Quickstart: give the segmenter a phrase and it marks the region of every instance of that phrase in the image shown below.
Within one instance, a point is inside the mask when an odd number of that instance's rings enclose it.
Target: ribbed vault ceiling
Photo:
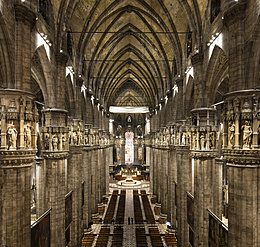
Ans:
[[[187,32],[191,30],[195,39],[200,31],[201,18],[204,14],[207,0],[115,0],[80,0],[75,4],[67,4],[75,7],[71,13],[69,26],[80,67],[84,68],[85,86],[92,91],[94,95],[100,102],[108,107],[112,105],[125,105],[154,107],[174,85],[174,78],[177,74],[181,74],[184,51],[186,47]]]

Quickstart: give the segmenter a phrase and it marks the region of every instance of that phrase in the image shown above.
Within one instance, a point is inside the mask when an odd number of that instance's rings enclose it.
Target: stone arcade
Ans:
[[[260,28],[260,0],[92,0],[0,0],[0,246],[13,247],[33,247],[32,237],[39,244],[39,236],[32,233],[32,226],[48,215],[48,241],[51,247],[81,246],[83,232],[90,231],[92,222],[99,217],[111,194],[111,186],[116,185],[115,178],[122,181],[117,185],[129,187],[125,195],[130,198],[129,188],[149,182],[149,197],[155,211],[160,211],[160,217],[171,223],[171,231],[176,232],[178,247],[232,246],[260,247]]]

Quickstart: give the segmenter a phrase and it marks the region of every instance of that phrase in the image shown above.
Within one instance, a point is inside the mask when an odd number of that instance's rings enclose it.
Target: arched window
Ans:
[[[211,3],[211,23],[213,22],[218,15],[220,11],[221,5],[221,0],[212,0]]]
[[[127,123],[131,123],[132,121],[132,117],[129,115],[127,118]]]
[[[47,23],[49,22],[49,7],[48,0],[39,0],[39,11],[40,13]]]
[[[67,35],[67,51],[71,58],[72,58],[72,54],[73,56],[72,51],[72,37],[71,32],[68,32]],[[84,62],[83,63],[84,65]],[[83,68],[82,69],[83,71]]]
[[[117,117],[117,121],[120,122],[121,122],[122,119],[120,113]]]
[[[189,30],[191,29],[189,29],[187,37],[187,57],[189,57],[189,56],[192,51],[192,32]]]

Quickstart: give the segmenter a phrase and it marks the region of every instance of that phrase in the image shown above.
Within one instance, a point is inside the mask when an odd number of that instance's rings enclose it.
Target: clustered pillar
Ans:
[[[30,209],[31,205],[30,170],[34,162],[34,158],[37,150],[36,144],[37,140],[36,122],[38,121],[38,113],[33,94],[18,90],[0,89],[1,129],[0,174],[1,187],[0,198],[2,207],[0,213],[1,226],[0,231],[0,242],[5,246],[30,246],[31,238],[30,220],[31,214]]]
[[[259,126],[260,98],[260,90],[242,90],[231,93],[225,96],[225,101],[223,119],[224,129],[225,133],[223,143],[227,144],[223,150],[229,171],[228,175],[229,219],[229,246],[250,246],[255,247],[259,245],[260,241],[259,232],[260,228],[259,221],[259,217],[256,211],[258,207],[256,204],[260,201],[259,192],[260,180],[258,175],[260,170],[259,141],[259,132],[256,127]],[[234,139],[234,133],[239,137]]]

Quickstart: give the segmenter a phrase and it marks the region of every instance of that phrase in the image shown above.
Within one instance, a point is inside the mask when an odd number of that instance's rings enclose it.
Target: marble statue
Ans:
[[[234,146],[235,142],[235,137],[234,139],[235,135],[234,136],[235,132],[235,126],[234,122],[230,122],[232,123],[229,123],[229,140],[231,145]]]
[[[205,150],[205,145],[206,139],[205,141],[205,136],[206,135],[202,134],[200,136],[200,142],[201,150]]]
[[[31,126],[28,124],[24,126],[24,136],[25,146],[26,148],[30,148],[31,146]]]
[[[250,144],[251,144],[251,140],[252,130],[251,126],[250,126],[248,121],[245,121],[245,123],[241,128],[243,131],[243,147],[248,148],[249,148]]]
[[[59,150],[58,149],[58,139],[57,135],[53,135],[52,139],[53,149],[55,151]]]
[[[11,124],[10,122],[8,129],[7,128],[8,142],[8,148],[11,149],[16,149],[17,133],[18,133],[15,127],[14,126],[13,121]]]

